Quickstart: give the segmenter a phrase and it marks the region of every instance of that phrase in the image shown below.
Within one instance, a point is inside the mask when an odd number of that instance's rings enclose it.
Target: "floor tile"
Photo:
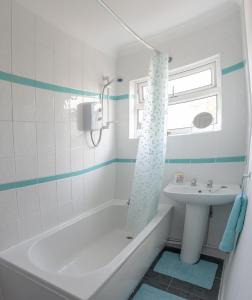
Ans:
[[[199,286],[208,289],[212,288],[215,276],[218,266],[218,264],[201,259],[197,264],[192,265],[184,263],[180,259],[179,254],[165,250],[154,268],[154,271],[188,282]]]
[[[133,299],[134,300],[186,300],[186,299],[162,290],[158,289],[146,284],[142,284],[142,285],[135,295]]]
[[[129,299],[133,300],[147,300],[151,299],[156,300],[160,300],[154,294],[154,298],[140,298],[134,298],[138,292],[144,284],[149,286],[152,288],[160,290],[162,295],[164,295],[162,292],[167,292],[180,298],[188,300],[217,300],[220,286],[220,281],[222,274],[223,262],[221,259],[217,259],[213,257],[202,255],[201,258],[208,262],[212,263],[217,264],[217,269],[213,285],[211,289],[207,289],[179,279],[155,271],[155,267],[160,260],[164,252],[168,251],[178,255],[180,250],[173,248],[166,248],[160,253],[154,261],[149,269],[136,289]],[[161,298],[163,300],[168,299],[175,299],[173,298]]]

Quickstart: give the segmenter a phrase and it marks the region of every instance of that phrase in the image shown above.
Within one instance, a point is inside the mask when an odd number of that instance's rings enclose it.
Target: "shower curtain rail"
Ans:
[[[159,54],[161,51],[157,49],[152,45],[141,37],[120,17],[119,16],[111,7],[102,0],[98,0],[98,3],[109,12],[122,27],[127,31],[135,38],[141,43],[149,49]],[[169,57],[169,62],[173,61],[172,60],[172,57]]]

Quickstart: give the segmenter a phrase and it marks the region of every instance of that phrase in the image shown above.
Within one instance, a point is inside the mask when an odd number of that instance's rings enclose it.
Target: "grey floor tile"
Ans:
[[[181,297],[187,300],[218,300],[218,294],[220,286],[220,281],[222,274],[223,262],[222,260],[207,256],[202,256],[202,258],[208,261],[213,262],[218,264],[218,268],[216,274],[215,280],[213,286],[211,290],[206,289],[178,279],[156,272],[153,270],[156,264],[164,251],[180,252],[176,249],[166,248],[159,254],[147,272],[139,285],[136,289],[133,294],[129,299],[133,299],[133,297],[142,283],[145,283],[157,288],[167,291],[173,294]]]
[[[190,292],[192,291],[193,287],[194,286],[190,283],[174,278],[173,278],[170,285],[171,287],[177,289],[191,293]]]
[[[159,280],[166,283],[170,283],[170,282],[172,279],[172,277],[168,276],[165,275],[157,272],[152,271],[154,270],[150,270],[145,274],[144,278],[147,277],[157,280]]]
[[[143,283],[145,283],[154,287],[158,288],[162,290],[167,290],[167,289],[169,286],[170,285],[164,282],[149,278],[145,278],[143,281]]]
[[[215,279],[214,284],[211,290],[205,289],[204,288],[193,285],[191,292],[195,295],[205,300],[216,300],[218,299],[218,295],[220,283],[220,281],[219,279]]]
[[[168,292],[177,296],[181,297],[185,299],[189,299],[190,295],[189,292],[188,292],[178,289],[171,287],[170,286],[167,290],[167,292]]]

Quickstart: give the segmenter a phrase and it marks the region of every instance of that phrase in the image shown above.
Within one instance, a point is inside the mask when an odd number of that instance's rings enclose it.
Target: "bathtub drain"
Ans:
[[[127,236],[126,239],[133,239],[133,237],[131,236]]]

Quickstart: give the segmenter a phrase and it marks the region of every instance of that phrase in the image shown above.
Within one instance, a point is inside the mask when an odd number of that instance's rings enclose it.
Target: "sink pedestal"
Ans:
[[[186,203],[186,212],[185,219],[183,236],[181,253],[180,257],[182,261],[189,264],[193,264],[197,263],[199,259],[203,244],[207,227],[209,215],[209,205],[204,205],[190,204]]]
[[[197,263],[199,259],[207,228],[209,216],[209,210],[210,206],[222,205],[234,202],[236,194],[240,193],[240,187],[237,185],[215,185],[211,188],[206,187],[204,184],[197,184],[197,186],[193,186],[187,183],[183,184],[179,184],[169,183],[164,189],[164,191],[171,200],[186,204],[186,212],[182,245],[181,256],[181,260],[186,263],[191,264]]]

